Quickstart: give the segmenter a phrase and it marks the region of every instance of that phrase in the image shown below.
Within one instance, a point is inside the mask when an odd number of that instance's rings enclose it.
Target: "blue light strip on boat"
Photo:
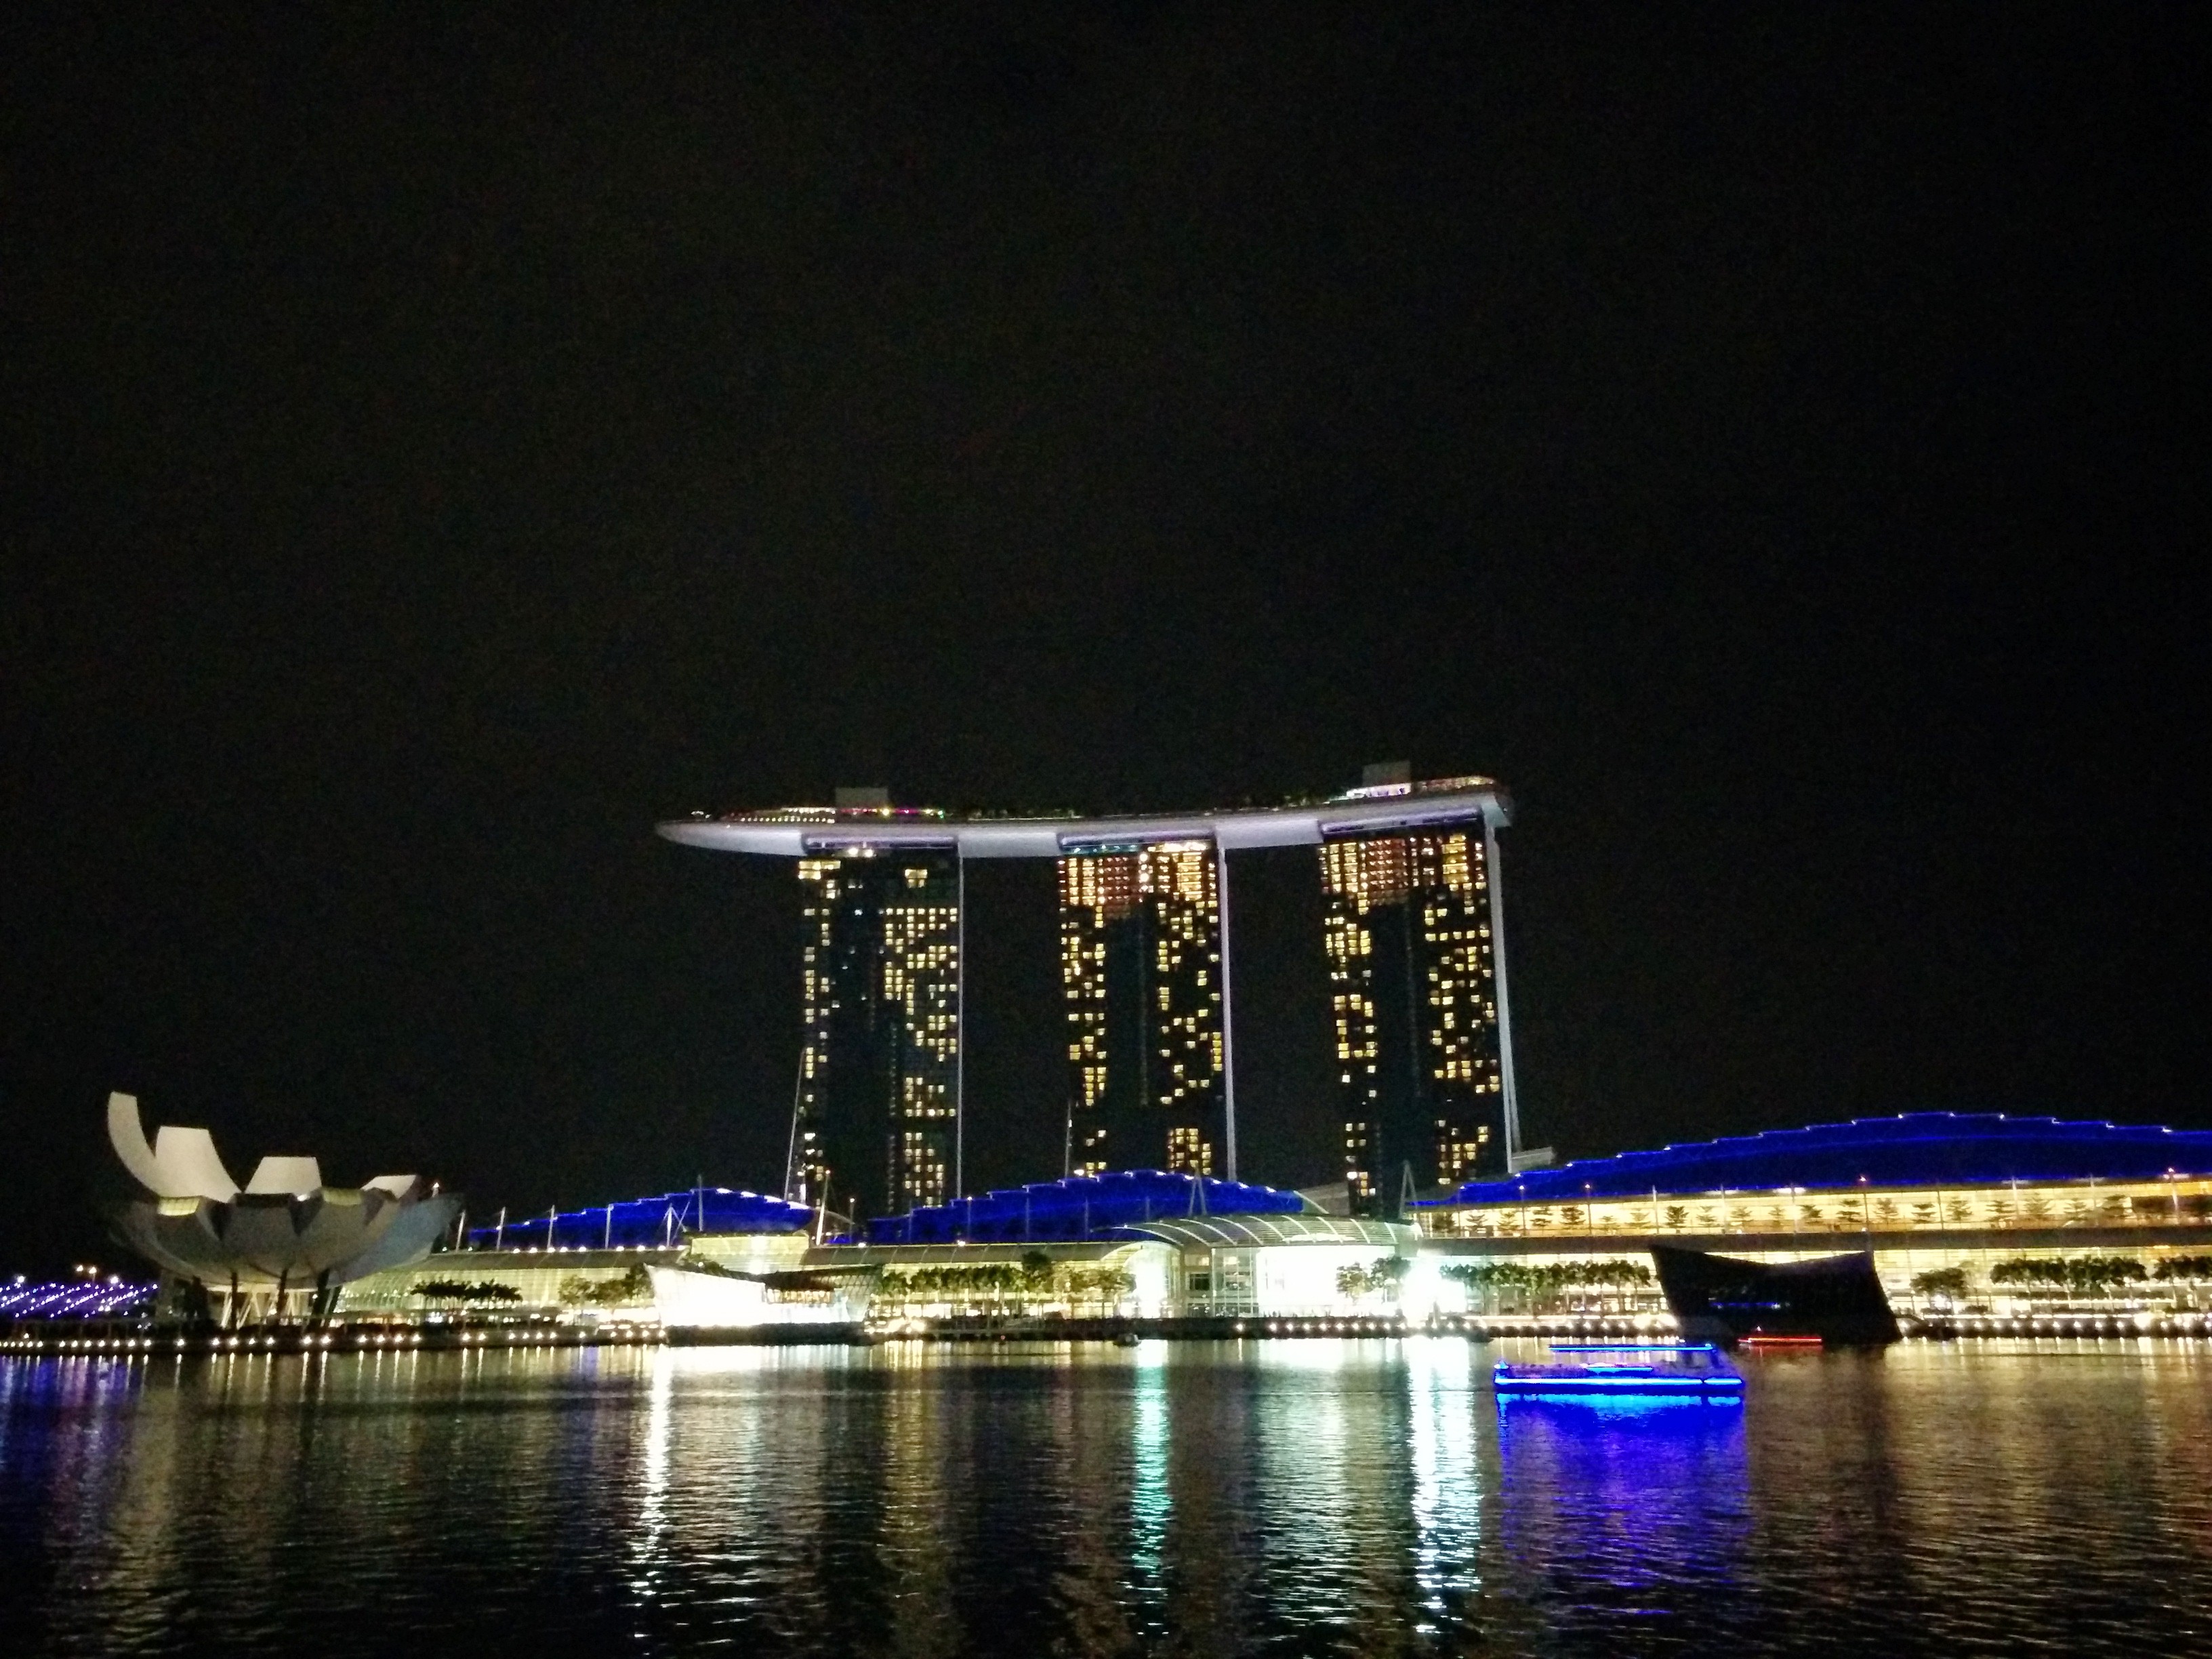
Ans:
[[[1741,1378],[1680,1379],[1648,1376],[1631,1377],[1590,1377],[1573,1380],[1555,1378],[1497,1379],[1493,1387],[1499,1396],[1568,1399],[1593,1395],[1632,1395],[1741,1400],[1745,1389]]]
[[[1595,1392],[1513,1390],[1499,1392],[1496,1400],[1501,1411],[1514,1406],[1558,1407],[1608,1413],[1695,1408],[1710,1406],[1741,1407],[1745,1397],[1738,1391],[1673,1391],[1663,1393],[1620,1390]]]

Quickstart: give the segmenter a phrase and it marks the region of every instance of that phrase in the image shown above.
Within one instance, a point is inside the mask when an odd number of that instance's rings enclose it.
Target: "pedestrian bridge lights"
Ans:
[[[804,1042],[792,1127],[786,1196],[862,1220],[943,1202],[963,1191],[963,870],[971,859],[1048,858],[1057,860],[1068,1061],[1064,1174],[1154,1169],[1237,1178],[1229,854],[1238,850],[1309,845],[1319,850],[1348,1196],[1355,1214],[1389,1216],[1514,1166],[1518,1148],[1496,836],[1510,804],[1494,781],[1472,776],[1418,782],[1395,766],[1370,769],[1363,787],[1323,800],[1179,815],[1013,817],[892,806],[884,790],[839,790],[834,806],[781,808],[663,823],[661,835],[687,846],[793,860],[805,892]]]

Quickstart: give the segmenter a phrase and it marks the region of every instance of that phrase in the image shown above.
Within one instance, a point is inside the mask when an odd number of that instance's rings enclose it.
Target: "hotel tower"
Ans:
[[[1224,1172],[1225,1092],[1224,978],[1217,848],[1210,840],[1187,840],[1073,848],[1059,860],[1061,963],[1068,1022],[1069,1072],[1065,1172],[1093,1175],[1116,1169],[1153,1168],[1208,1176]]]
[[[787,1197],[860,1220],[945,1201],[955,1194],[960,1077],[960,872],[951,851],[862,845],[798,860],[803,904],[802,999],[804,1037],[787,1180]]]
[[[1395,1219],[1409,1200],[1446,1196],[1466,1181],[1506,1172],[1506,1132],[1499,1011],[1486,840],[1480,825],[1332,836],[1321,847],[1324,917],[1348,1196],[1354,1213]]]

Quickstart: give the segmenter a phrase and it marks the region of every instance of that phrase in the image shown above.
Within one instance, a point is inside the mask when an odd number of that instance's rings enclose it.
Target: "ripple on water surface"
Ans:
[[[1755,1358],[1744,1407],[1498,1404],[1486,1388],[1492,1349],[1418,1340],[1087,1347],[530,1351],[120,1361],[0,1360],[0,1650],[110,1655],[319,1648],[365,1619],[383,1646],[424,1638],[480,1652],[959,1655],[1805,1652],[2212,1651],[2212,1352],[2171,1343],[1903,1347],[1881,1354]]]

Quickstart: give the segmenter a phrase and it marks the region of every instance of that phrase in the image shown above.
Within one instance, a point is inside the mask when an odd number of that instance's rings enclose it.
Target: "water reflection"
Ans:
[[[1749,1522],[1743,1408],[1693,1400],[1612,1398],[1571,1400],[1510,1397],[1496,1401],[1500,1472],[1499,1535],[1524,1594],[1553,1627],[1579,1637],[1633,1627],[1645,1650],[1692,1644],[1709,1639],[1713,1621],[1739,1603]]]
[[[958,1653],[960,1644],[952,1568],[958,1541],[945,1524],[946,1482],[957,1474],[938,1393],[920,1389],[891,1390],[885,1403],[883,1474],[884,1492],[879,1552],[886,1579],[883,1613],[895,1654],[925,1659]]]
[[[1051,1463],[1056,1470],[1057,1519],[1062,1540],[1048,1584],[1049,1627],[1058,1631],[1063,1650],[1079,1655],[1135,1651],[1140,1626],[1155,1638],[1163,1619],[1164,1589],[1157,1582],[1142,1579],[1135,1566],[1134,1383],[1120,1389],[1115,1368],[1091,1368],[1089,1387],[1055,1387],[1049,1391],[1046,1431]],[[1058,1350],[1052,1358],[1058,1364],[1075,1364],[1077,1350]]]
[[[1744,1407],[1494,1401],[1486,1350],[1419,1340],[1097,1347],[627,1350],[0,1363],[0,1651],[133,1655],[322,1644],[336,1620],[371,1615],[383,1632],[487,1651],[800,1654],[1659,1653],[1692,1647],[1835,1653],[1996,1650],[2053,1637],[2170,1652],[2191,1645],[2212,1603],[2212,1417],[2204,1354],[2180,1345],[2086,1345],[2033,1355],[1958,1347],[1755,1361]]]
[[[1402,1345],[1376,1340],[1266,1345],[1255,1355],[1255,1459],[1262,1477],[1255,1486],[1257,1571],[1254,1601],[1267,1627],[1295,1633],[1305,1651],[1373,1652],[1387,1632],[1407,1631],[1419,1621],[1420,1594],[1415,1571],[1415,1472],[1408,1463],[1413,1433]]]
[[[1171,1504],[1169,1475],[1168,1343],[1155,1341],[1143,1345],[1135,1361],[1130,1437],[1132,1456],[1129,1522],[1130,1587],[1137,1604],[1138,1624],[1152,1629],[1160,1626],[1166,1598],[1162,1566]]]
[[[1409,1404],[1413,1569],[1422,1615],[1415,1628],[1418,1633],[1431,1634],[1454,1616],[1480,1584],[1483,1485],[1477,1457],[1476,1408],[1474,1361],[1468,1344],[1455,1340],[1417,1339],[1407,1344],[1405,1370]]]
[[[641,1610],[653,1607],[662,1599],[662,1572],[669,1542],[670,1517],[668,1503],[675,1354],[663,1349],[653,1354],[647,1395],[648,1405],[641,1425],[643,1439],[638,1520],[629,1544],[630,1591]],[[488,1357],[480,1351],[475,1357],[480,1361]]]

